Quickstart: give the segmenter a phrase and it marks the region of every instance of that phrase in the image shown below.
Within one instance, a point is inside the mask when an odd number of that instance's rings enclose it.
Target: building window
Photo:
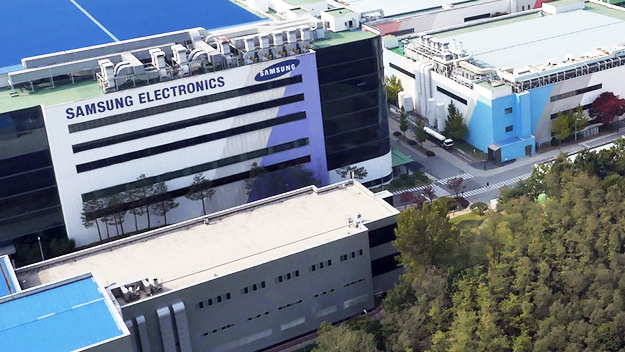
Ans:
[[[513,125],[508,125],[510,126],[506,126],[505,129],[506,132],[510,132],[513,131]]]
[[[597,90],[602,88],[602,84],[598,84],[592,86],[579,89],[572,91],[567,92],[550,97],[550,101],[552,102],[563,99],[575,96],[576,95],[583,94],[592,91]]]
[[[511,114],[513,110],[512,107],[509,107],[505,109],[505,114]]]

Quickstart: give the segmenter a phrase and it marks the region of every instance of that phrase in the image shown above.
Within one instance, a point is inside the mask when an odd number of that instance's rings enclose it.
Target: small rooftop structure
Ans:
[[[17,274],[23,287],[32,287],[90,271],[104,282],[113,291],[120,306],[162,292],[181,289],[249,268],[345,237],[363,230],[350,227],[346,220],[346,214],[362,214],[365,227],[368,221],[393,216],[399,212],[386,202],[376,199],[373,194],[358,182],[350,180],[319,189],[312,186],[208,215],[164,228],[99,246],[18,269]],[[280,219],[280,221],[268,221],[268,219]]]
[[[357,9],[360,11],[367,11],[381,8],[384,12],[384,16],[391,17],[435,9],[439,9],[443,7],[461,3],[466,3],[466,0],[422,0],[418,1],[408,0],[398,0],[382,2],[378,0],[342,0],[341,3],[349,4],[350,7]],[[467,2],[471,2],[475,0],[470,0]]]
[[[90,274],[84,274],[77,277],[48,284],[0,298],[0,345],[3,351],[38,352],[43,351],[54,352],[82,350],[92,346],[128,337],[129,331],[112,303]]]

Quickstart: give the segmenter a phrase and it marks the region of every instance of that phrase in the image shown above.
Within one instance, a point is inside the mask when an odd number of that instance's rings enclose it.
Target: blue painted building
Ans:
[[[395,75],[402,81],[405,108],[428,118],[429,124],[443,131],[449,103],[453,102],[462,114],[469,131],[466,141],[487,153],[495,161],[504,162],[535,153],[537,147],[550,143],[552,136],[552,121],[558,113],[582,106],[586,111],[600,93],[609,91],[618,96],[625,94],[621,81],[625,74],[625,48],[622,44],[625,38],[625,22],[621,11],[600,4],[569,1],[558,1],[543,4],[541,9],[501,16],[473,24],[421,33],[412,38],[400,41],[399,47],[384,51],[386,76]]]
[[[0,348],[4,351],[36,352],[97,351],[131,351],[130,334],[118,311],[105,291],[90,274],[86,274],[21,291],[7,257],[0,257],[0,265],[2,272],[0,283],[0,326]]]

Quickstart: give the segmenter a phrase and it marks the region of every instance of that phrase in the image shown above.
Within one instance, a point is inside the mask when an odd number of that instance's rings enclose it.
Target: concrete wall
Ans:
[[[159,322],[156,311],[165,307],[172,307],[175,302],[182,302],[185,307],[192,350],[197,351],[257,350],[317,329],[322,321],[338,321],[373,307],[373,287],[370,264],[371,259],[368,244],[368,233],[364,231],[339,240],[232,274],[223,276],[183,289],[162,294],[122,307],[124,318],[136,323],[138,317],[145,317],[150,348],[152,352],[170,351],[164,347],[163,322]],[[199,309],[199,302],[230,292],[230,299]],[[263,280],[267,287],[247,294],[242,293],[243,288],[256,284],[260,285]],[[291,272],[291,280],[277,281],[277,277]],[[171,323],[174,331],[178,328],[179,318]],[[348,254],[348,260],[342,262],[340,256]],[[325,262],[324,269],[318,268],[321,262]],[[310,271],[313,264],[317,265],[316,271]],[[278,308],[292,303],[296,304],[285,308]],[[327,260],[333,261],[331,266],[327,266]],[[299,270],[299,277],[295,277],[295,270]],[[351,258],[351,252],[355,252],[355,258]]]

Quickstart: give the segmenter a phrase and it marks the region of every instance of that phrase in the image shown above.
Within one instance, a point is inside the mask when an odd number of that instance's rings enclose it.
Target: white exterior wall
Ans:
[[[359,234],[355,228],[353,234],[338,240],[232,274],[218,277],[212,280],[179,290],[161,294],[121,307],[124,319],[134,321],[140,316],[145,317],[151,352],[168,352],[162,345],[162,329],[155,313],[160,308],[167,307],[178,301],[184,303],[192,347],[192,351],[247,351],[258,350],[297,336],[316,330],[323,321],[335,322],[360,313],[365,309],[370,309],[374,306],[373,288],[367,232],[364,228]],[[199,309],[199,302],[226,293],[231,293],[231,299]],[[266,282],[266,288],[244,294],[242,288]],[[299,276],[279,283],[276,277],[299,270]],[[348,261],[341,262],[340,256],[348,253]],[[302,300],[297,304],[284,308],[278,308]],[[326,263],[323,269],[319,269],[319,262]],[[315,263],[318,268],[313,272],[310,268]],[[353,251],[357,252],[355,258],[350,258]],[[176,321],[172,321],[173,328],[177,329]],[[331,260],[333,265],[327,266],[327,260]],[[233,326],[222,330],[227,325]],[[357,253],[362,249],[363,255]]]
[[[267,63],[242,67],[108,94],[98,97],[44,108],[44,118],[68,236],[76,240],[77,247],[99,240],[96,227],[86,229],[79,218],[83,208],[81,194],[134,181],[141,173],[149,177],[268,147],[272,127],[220,139],[214,141],[120,163],[77,174],[76,165],[147,148],[153,147],[276,117],[279,108],[267,109],[191,127],[77,153],[72,153],[72,145],[173,122],[192,117],[262,102],[283,97],[287,88],[291,95],[304,92],[302,83],[191,107],[162,113],[70,134],[67,125],[157,106],[260,83],[253,80],[261,65],[268,66],[280,61],[276,60]],[[157,89],[223,76],[224,86],[204,91],[171,97],[165,101],[139,103],[139,94],[153,91]],[[133,106],[71,119],[66,119],[66,109],[86,104],[126,96],[133,96]],[[228,208],[245,202],[247,198],[242,181],[214,188],[216,192],[209,204],[207,212]],[[201,204],[181,197],[176,200],[181,204],[167,214],[168,224],[201,215]],[[261,157],[203,172],[209,180],[247,171],[253,162],[260,163]],[[166,181],[169,191],[188,186],[192,181],[193,175]],[[134,217],[128,212],[124,225],[126,230],[134,231]],[[152,227],[163,224],[163,218],[151,214]],[[305,138],[309,131],[294,132],[291,139]],[[145,215],[140,220],[139,229],[147,227],[147,219]],[[111,227],[111,236],[117,235],[115,228]],[[102,229],[104,239],[106,231]]]
[[[354,164],[348,166],[351,167],[364,167],[368,174],[363,180],[357,180],[361,183],[365,183],[370,181],[375,180],[388,176],[388,173],[384,170],[392,170],[392,153],[391,152],[379,157]],[[337,173],[340,169],[329,170],[329,180],[330,184],[346,180]]]

